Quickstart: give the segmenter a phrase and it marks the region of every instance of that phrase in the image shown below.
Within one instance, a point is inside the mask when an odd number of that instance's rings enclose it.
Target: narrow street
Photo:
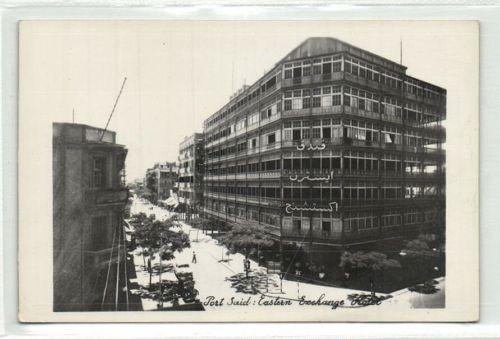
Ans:
[[[347,299],[348,295],[366,293],[362,291],[335,287],[321,286],[295,281],[283,280],[282,285],[282,293],[280,293],[280,281],[278,275],[267,277],[265,267],[259,267],[255,261],[251,261],[251,272],[249,278],[245,277],[243,265],[244,256],[238,253],[228,255],[227,250],[208,235],[199,230],[183,222],[178,222],[182,230],[189,235],[191,247],[175,254],[175,258],[172,262],[162,261],[164,267],[175,265],[190,265],[186,270],[193,273],[196,289],[200,292],[198,297],[205,309],[213,311],[221,308],[221,304],[246,312],[252,308],[236,306],[235,301],[246,302],[251,295],[250,305],[263,306],[266,302],[283,301],[289,300],[295,305],[299,304],[299,297],[309,301],[315,301],[319,300],[326,302],[321,307],[330,307],[327,302],[331,302],[344,300],[346,309],[353,307]],[[429,296],[410,292],[406,289],[392,293],[395,297],[384,300],[382,304],[376,306],[408,308],[408,303],[413,307],[418,307],[431,299],[436,299],[435,295]],[[172,213],[163,208],[153,205],[146,201],[135,198],[131,210],[132,214],[143,212],[148,215],[154,214],[158,220],[162,220],[170,217]],[[144,284],[149,282],[149,274],[144,271],[144,265],[140,256],[136,254],[135,262],[138,279]],[[144,310],[156,309],[156,301],[143,301]],[[174,273],[163,273],[163,279],[175,279]],[[196,254],[197,263],[192,263],[193,250]],[[315,308],[319,305],[303,305],[300,306]],[[158,259],[152,262],[153,266],[159,264]],[[153,282],[158,281],[158,276],[153,276]],[[279,308],[265,304],[267,308]],[[376,296],[385,296],[379,292]]]

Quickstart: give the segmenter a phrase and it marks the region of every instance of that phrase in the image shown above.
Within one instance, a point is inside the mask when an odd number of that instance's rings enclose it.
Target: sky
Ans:
[[[475,61],[473,51],[467,49],[476,32],[462,22],[408,22],[273,21],[68,21],[32,22],[21,23],[21,41],[20,90],[20,105],[25,115],[42,115],[44,124],[55,122],[71,122],[74,109],[76,122],[104,128],[125,76],[127,80],[108,129],[117,131],[117,142],[129,148],[126,163],[128,181],[143,177],[146,169],[157,162],[176,161],[180,142],[186,136],[202,131],[202,122],[226,103],[231,95],[243,85],[253,83],[297,45],[309,37],[322,36],[337,38],[396,62],[400,62],[400,40],[402,44],[403,64],[408,67],[407,74],[448,89],[448,118],[455,110],[471,108],[469,88],[461,70],[472,69],[471,63]]]

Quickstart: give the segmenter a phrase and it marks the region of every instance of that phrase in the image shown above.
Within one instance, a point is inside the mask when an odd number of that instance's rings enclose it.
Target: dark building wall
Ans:
[[[122,168],[126,151],[123,147],[110,142],[96,142],[85,131],[94,129],[86,125],[54,124],[53,157],[53,271],[54,311],[83,311],[96,308],[103,296],[106,279],[103,274],[117,260],[118,244],[117,236],[121,229],[122,212],[128,196],[126,188],[120,186],[119,172]],[[101,157],[105,159],[105,167],[103,178],[105,185],[96,188],[93,182],[93,165],[94,157]],[[107,294],[113,294],[116,285],[112,282],[108,287]],[[114,140],[114,135],[106,140]]]
[[[62,145],[54,149],[54,153],[60,155],[54,164],[55,174],[53,180],[56,186],[54,193],[54,207],[56,220],[54,222],[54,298],[65,302],[55,305],[64,310],[79,307],[83,299],[82,293],[84,276],[82,264],[83,260],[83,230],[85,222],[85,216],[82,185],[82,172],[83,148],[66,148]]]

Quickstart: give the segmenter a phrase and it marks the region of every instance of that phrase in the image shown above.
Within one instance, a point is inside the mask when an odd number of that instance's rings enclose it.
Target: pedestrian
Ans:
[[[247,278],[249,276],[250,268],[250,260],[248,259],[244,259],[244,267],[246,275]]]
[[[197,263],[197,260],[195,251],[193,251],[192,262],[193,263]]]

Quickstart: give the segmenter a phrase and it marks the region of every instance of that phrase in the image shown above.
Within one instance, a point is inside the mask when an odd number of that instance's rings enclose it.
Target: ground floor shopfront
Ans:
[[[279,263],[280,271],[285,273],[286,279],[300,279],[312,283],[347,287],[354,286],[359,289],[370,289],[369,275],[348,274],[340,265],[342,254],[347,251],[352,252],[362,251],[366,252],[373,251],[386,254],[388,258],[402,260],[400,253],[408,241],[416,238],[420,234],[435,234],[435,246],[439,248],[444,242],[444,223],[444,212],[437,211],[432,214],[437,219],[429,221],[420,218],[410,219],[407,212],[386,216],[383,209],[372,211],[377,217],[370,217],[369,212],[365,212],[365,216],[356,218],[323,217],[326,212],[314,213],[295,213],[289,216],[280,215],[278,209],[273,215],[281,221],[281,226],[270,225],[263,222],[251,221],[227,214],[215,213],[205,210],[205,218],[212,220],[211,224],[216,224],[220,234],[236,223],[254,223],[260,226],[274,238],[276,244],[271,248],[256,248],[250,251],[250,256],[261,265],[266,266]],[[387,272],[376,288],[380,291],[388,292],[409,286],[414,278],[407,268]],[[436,277],[444,274],[444,254],[439,261],[440,268],[435,273]],[[380,226],[381,220],[384,224],[388,222],[392,218],[390,226]],[[359,211],[345,214],[349,216],[360,215]],[[419,213],[424,218],[431,213],[423,211]],[[363,219],[373,221],[363,223]],[[412,222],[404,224],[403,220]]]

